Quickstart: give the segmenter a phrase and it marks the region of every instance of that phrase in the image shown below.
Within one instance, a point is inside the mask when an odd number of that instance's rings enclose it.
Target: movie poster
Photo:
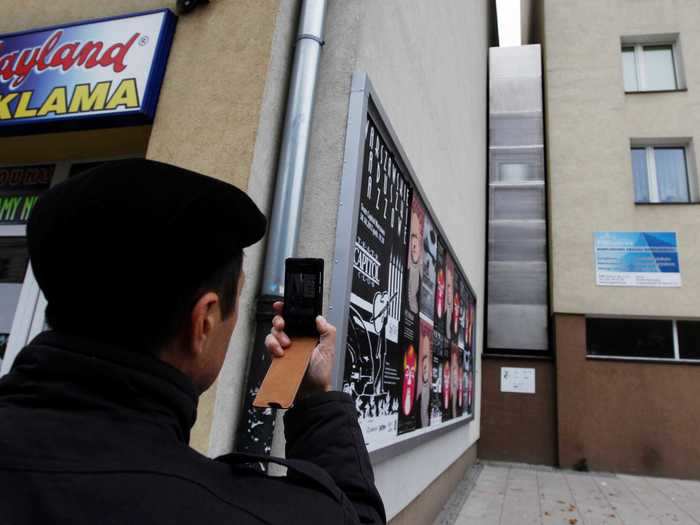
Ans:
[[[354,249],[343,390],[354,396],[361,426],[367,443],[379,444],[390,441],[397,435],[399,413],[402,408],[411,408],[415,398],[414,387],[416,370],[415,355],[400,348],[400,324],[404,298],[403,290],[405,279],[410,189],[373,120],[367,119],[358,223]],[[402,379],[408,377],[405,387],[406,395],[402,394]]]
[[[441,239],[438,239],[437,249],[436,266],[435,304],[434,311],[434,329],[445,335],[446,331],[446,273],[445,263],[446,249]]]
[[[463,386],[462,399],[463,406],[462,408],[463,414],[471,415],[471,390],[473,383],[473,377],[471,373],[471,354],[465,350],[463,352]]]
[[[437,247],[438,243],[437,234],[429,214],[425,213],[424,217],[423,236],[423,267],[421,287],[420,314],[432,323],[434,318],[436,279],[437,253]]]
[[[419,198],[413,194],[410,210],[407,264],[404,308],[401,330],[401,345],[403,353],[402,394],[401,410],[399,414],[399,435],[427,425],[425,417],[421,417],[421,407],[425,411],[429,405],[430,379],[432,375],[432,357],[426,361],[425,347],[421,347],[420,301],[422,276],[423,232],[425,211]],[[426,381],[426,364],[428,377]]]
[[[440,368],[442,372],[441,383],[442,389],[440,399],[441,402],[439,415],[441,423],[450,419],[449,409],[451,390],[451,370],[449,354],[449,349],[446,350],[441,357]]]
[[[466,391],[466,410],[468,415],[473,415],[473,411],[475,394],[475,328],[476,304],[474,297],[467,290],[467,308],[465,334],[466,341],[465,356],[465,363],[467,380]]]
[[[431,405],[433,382],[433,326],[427,321],[421,319],[420,324],[419,367],[418,386],[417,409],[415,423],[417,428],[422,428],[430,425],[431,417]]]
[[[458,361],[459,369],[457,375],[457,391],[455,396],[456,398],[456,413],[455,417],[461,417],[464,413],[465,388],[466,384],[464,363],[465,357],[465,351],[458,348]]]
[[[457,339],[459,348],[463,350],[466,348],[466,337],[467,317],[467,313],[469,301],[468,289],[464,280],[460,278],[460,299],[458,335]]]
[[[461,381],[460,358],[460,352],[457,346],[453,343],[450,344],[449,363],[449,377],[450,383],[448,399],[448,406],[445,414],[444,415],[445,420],[454,418],[458,416],[458,396],[461,390],[459,387],[459,382]]]
[[[408,342],[403,353],[402,384],[401,408],[399,416],[399,422],[398,433],[400,434],[415,429],[415,406],[417,383],[417,369],[418,355],[413,344]]]
[[[454,302],[454,293],[455,289],[454,285],[455,277],[455,269],[453,261],[451,257],[448,254],[445,259],[445,309],[446,327],[445,334],[448,341],[452,341],[454,334],[455,334],[453,326]]]
[[[432,371],[433,379],[431,401],[430,425],[436,425],[442,422],[443,418],[444,405],[445,371],[445,337],[438,331],[433,329],[432,336],[432,352],[433,356],[432,363],[433,369]]]
[[[467,323],[465,331],[466,341],[466,347],[471,350],[473,346],[474,329],[475,309],[475,304],[473,299],[470,295],[470,300],[468,305],[467,316]]]

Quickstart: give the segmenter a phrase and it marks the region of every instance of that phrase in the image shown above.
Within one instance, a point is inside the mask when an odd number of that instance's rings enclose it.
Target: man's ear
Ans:
[[[216,324],[221,319],[220,302],[218,295],[212,292],[208,292],[201,296],[194,306],[191,313],[191,330],[190,351],[196,355],[200,355],[205,349],[207,340]]]

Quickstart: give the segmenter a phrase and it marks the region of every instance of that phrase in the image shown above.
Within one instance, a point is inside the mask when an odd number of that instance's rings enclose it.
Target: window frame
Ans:
[[[644,150],[646,163],[646,177],[647,189],[649,197],[649,201],[638,201],[635,194],[634,203],[639,205],[654,204],[692,204],[697,202],[697,191],[693,181],[694,169],[691,176],[691,167],[689,147],[688,143],[673,142],[665,143],[636,143],[633,141],[630,146],[630,164],[632,175],[633,189],[635,182],[635,176],[632,155],[632,150]],[[661,201],[659,195],[659,184],[656,166],[656,162],[655,151],[658,149],[681,149],[683,152],[683,157],[685,168],[685,176],[687,189],[688,199],[684,201]]]
[[[633,37],[622,37],[620,50],[623,72],[623,89],[625,93],[633,94],[636,93],[656,93],[686,91],[687,89],[683,72],[678,34],[672,35],[649,35]],[[648,89],[648,84],[644,54],[644,48],[670,47],[675,87],[667,89]],[[632,49],[634,58],[634,71],[637,84],[637,90],[628,90],[624,83],[624,70],[625,66],[624,61],[624,52]]]
[[[25,274],[8,341],[4,358],[0,362],[0,377],[9,371],[10,366],[21,349],[37,334],[42,330],[44,322],[44,312],[47,302],[40,290],[32,269],[31,264],[28,264]],[[59,161],[61,162],[41,162],[13,163],[9,166],[19,165],[23,166],[42,165],[50,164],[54,166],[54,171],[50,186],[51,187],[67,179],[70,162]],[[26,224],[18,225],[0,225],[0,237],[26,237]]]
[[[589,353],[589,347],[588,340],[586,340],[586,358],[593,360],[635,361],[644,362],[673,363],[700,365],[700,358],[696,359],[681,358],[678,334],[678,321],[687,321],[700,322],[700,320],[696,319],[675,318],[673,319],[663,318],[643,317],[606,316],[602,315],[587,315],[585,320],[592,319],[628,319],[641,320],[670,321],[672,324],[673,358],[614,355],[594,355]]]

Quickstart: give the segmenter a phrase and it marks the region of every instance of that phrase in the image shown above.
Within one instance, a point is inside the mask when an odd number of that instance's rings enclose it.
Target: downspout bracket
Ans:
[[[324,46],[326,41],[317,36],[313,34],[306,33],[302,33],[297,36],[297,41],[299,41],[305,39],[310,39],[319,43],[321,45],[319,46]]]

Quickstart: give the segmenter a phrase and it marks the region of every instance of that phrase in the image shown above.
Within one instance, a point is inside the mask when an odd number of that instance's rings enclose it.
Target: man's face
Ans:
[[[446,273],[446,289],[445,293],[446,297],[446,303],[449,310],[451,310],[453,304],[454,282],[453,273],[452,269],[448,266]]]
[[[218,321],[213,327],[207,341],[203,363],[198,378],[195,379],[195,384],[202,392],[209,388],[217,378],[224,363],[231,337],[237,323],[239,306],[240,295],[245,282],[245,276],[243,271],[241,270],[236,290],[231,292],[236,295],[234,312],[226,318],[222,319],[219,314]]]
[[[420,261],[421,253],[420,254],[421,248],[421,243],[416,233],[411,233],[410,248],[411,260],[415,265]]]
[[[420,237],[420,228],[421,226],[418,215],[412,212],[411,219],[410,253],[412,264],[418,264],[422,255],[422,241]]]

